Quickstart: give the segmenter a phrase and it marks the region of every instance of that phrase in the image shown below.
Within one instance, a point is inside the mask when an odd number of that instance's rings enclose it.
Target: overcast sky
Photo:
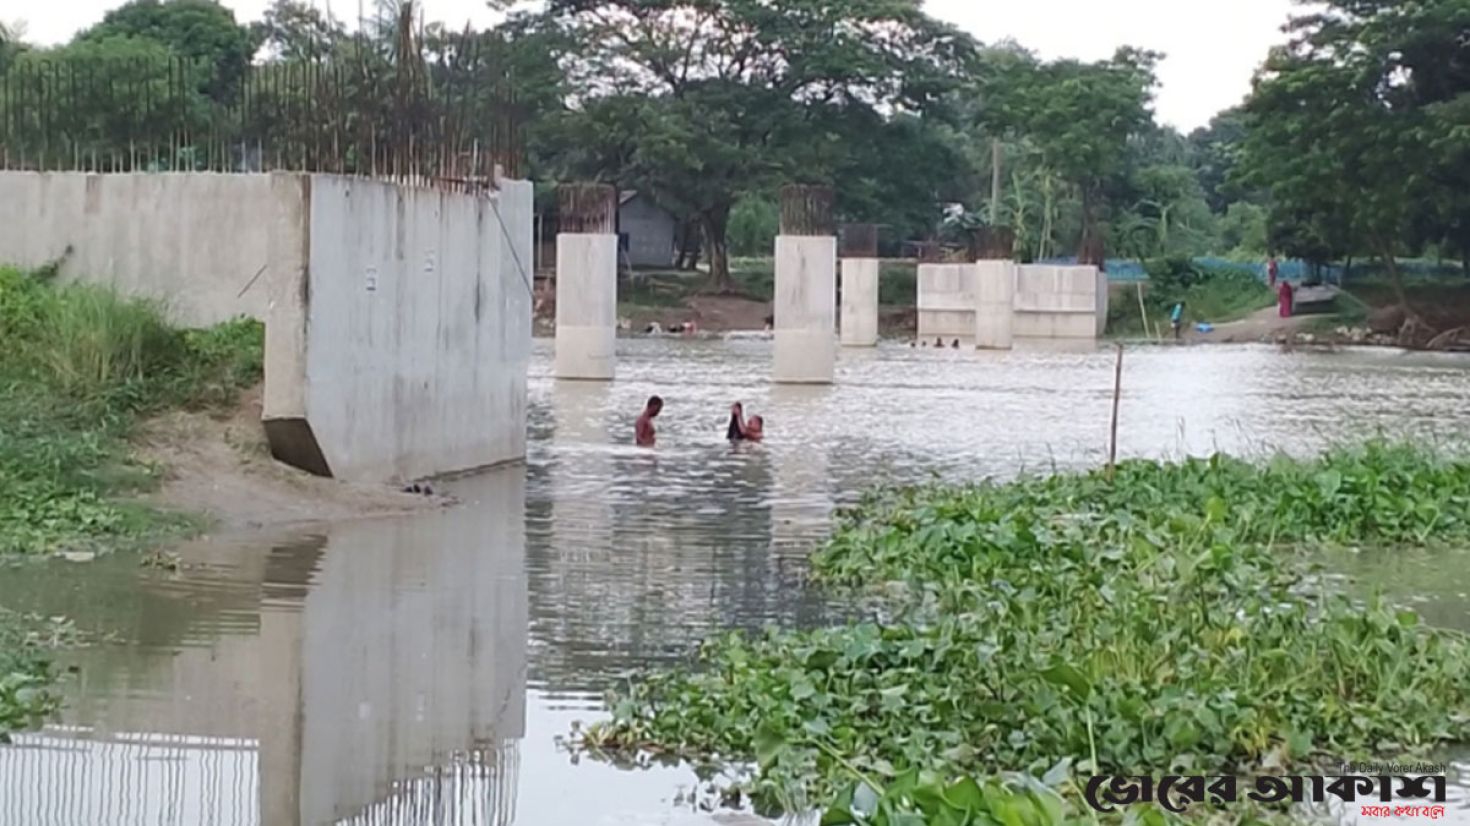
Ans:
[[[1011,38],[1046,57],[1072,56],[1087,59],[1107,58],[1119,45],[1132,45],[1166,52],[1156,109],[1160,120],[1186,131],[1206,123],[1213,114],[1240,101],[1249,90],[1250,77],[1270,46],[1282,39],[1279,29],[1289,15],[1291,0],[928,0],[929,12],[961,26],[986,43]],[[8,22],[25,21],[28,40],[48,44],[64,41],[81,28],[99,19],[106,9],[119,5],[122,0],[4,0],[0,17]],[[483,0],[419,0],[427,18],[461,27],[466,21],[485,26],[494,20]],[[224,0],[243,21],[257,18],[269,0]],[[354,19],[357,11],[357,0],[314,0],[320,8],[330,4],[337,17]]]

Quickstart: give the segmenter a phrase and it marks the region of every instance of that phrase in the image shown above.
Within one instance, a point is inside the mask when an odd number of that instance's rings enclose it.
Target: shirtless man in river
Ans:
[[[653,421],[661,412],[663,405],[662,398],[653,395],[648,401],[644,410],[635,423],[635,436],[636,444],[641,447],[654,447],[656,440],[656,434]]]

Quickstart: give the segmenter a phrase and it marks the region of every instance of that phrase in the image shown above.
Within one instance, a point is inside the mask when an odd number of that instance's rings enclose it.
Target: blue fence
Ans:
[[[1107,259],[1105,266],[1110,281],[1126,283],[1147,280],[1148,276],[1141,261],[1129,259]],[[1226,268],[1250,271],[1263,281],[1267,278],[1267,262],[1243,262],[1216,257],[1204,256],[1192,259],[1196,264],[1207,267]],[[1281,278],[1292,281],[1304,281],[1311,272],[1311,266],[1303,261],[1278,259],[1278,271]],[[1328,282],[1341,283],[1343,267],[1333,265],[1320,268],[1321,279]],[[1037,263],[1060,266],[1076,265],[1076,257],[1048,258]]]

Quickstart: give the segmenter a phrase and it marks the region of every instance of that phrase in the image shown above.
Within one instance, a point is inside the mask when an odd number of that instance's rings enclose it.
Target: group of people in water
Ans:
[[[745,419],[743,404],[736,401],[731,408],[731,415],[726,434],[727,439],[732,442],[763,442],[763,433],[764,419],[757,414]],[[654,447],[656,443],[656,431],[653,421],[661,414],[664,404],[662,398],[657,395],[649,398],[643,411],[637,419],[635,425],[635,443],[641,447]]]

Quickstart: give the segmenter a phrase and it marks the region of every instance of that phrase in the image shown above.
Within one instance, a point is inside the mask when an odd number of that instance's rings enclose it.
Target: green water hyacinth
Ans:
[[[1470,645],[1462,634],[1425,627],[1414,613],[1375,599],[1362,604],[1334,592],[1301,564],[1298,548],[1329,543],[1404,545],[1465,538],[1470,529],[1470,465],[1406,448],[1374,444],[1309,461],[1281,459],[1262,465],[1224,458],[1179,463],[1125,462],[1110,482],[1102,472],[969,487],[933,487],[880,493],[845,515],[831,542],[813,558],[813,576],[832,587],[881,593],[875,619],[834,628],[719,637],[705,643],[687,668],[639,675],[613,693],[613,719],[588,737],[606,749],[656,749],[706,761],[755,762],[760,770],[747,790],[774,810],[834,801],[858,772],[876,787],[916,770],[940,777],[988,777],[1007,770],[1040,777],[1065,759],[1081,774],[1233,774],[1306,769],[1346,758],[1402,757],[1470,738]]]

